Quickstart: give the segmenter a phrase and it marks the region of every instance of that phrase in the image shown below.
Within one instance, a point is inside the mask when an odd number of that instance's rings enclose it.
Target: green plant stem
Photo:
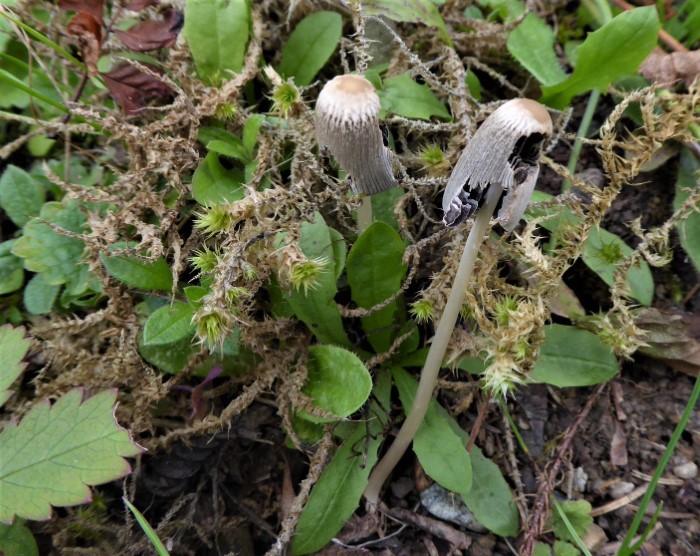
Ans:
[[[582,138],[587,136],[593,116],[595,113],[600,98],[600,94],[597,90],[593,90],[589,97],[587,105],[578,130],[576,139],[573,146],[567,167],[571,175],[574,175],[580,154],[583,145]],[[563,183],[563,191],[567,191],[572,185],[568,180]]]
[[[357,210],[357,216],[358,236],[362,234],[372,223],[372,210],[371,195],[363,195],[362,201],[360,206]]]
[[[684,411],[664,452],[654,473],[633,520],[618,552],[618,556],[628,556],[634,553],[635,548],[630,546],[632,540],[636,535],[643,518],[660,479],[679,441],[682,434],[685,429],[700,396],[700,376],[697,377],[694,387]]]
[[[477,214],[470,232],[443,312],[421,373],[418,388],[412,405],[394,441],[372,472],[364,496],[371,505],[377,505],[381,488],[385,481],[405,452],[422,423],[432,397],[446,350],[461,309],[479,249],[487,233],[491,217],[503,190],[499,185],[491,184],[488,190],[486,201]]]
[[[501,409],[504,414],[517,441],[519,446],[524,453],[528,455],[530,454],[529,450],[516,425],[508,409],[506,404],[503,399],[498,398],[498,402]]]
[[[158,556],[169,556],[169,553],[164,545],[150,524],[137,508],[124,497],[121,497],[124,503],[134,515],[137,521],[153,546]]]

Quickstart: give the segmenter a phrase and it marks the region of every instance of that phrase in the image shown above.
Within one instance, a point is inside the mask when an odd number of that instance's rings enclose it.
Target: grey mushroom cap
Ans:
[[[442,207],[445,214],[444,223],[449,226],[455,225],[467,219],[478,207],[484,192],[489,185],[498,184],[506,192],[498,218],[503,227],[510,232],[517,224],[524,212],[536,183],[539,171],[538,160],[543,140],[552,134],[552,120],[546,108],[537,102],[529,99],[514,99],[503,104],[486,119],[470,141],[453,169],[443,196]]]
[[[363,77],[356,75],[343,75],[336,77],[327,83],[319,94],[316,105],[315,123],[317,139],[319,146],[328,148],[340,165],[352,178],[351,186],[356,193],[374,194],[396,186],[392,166],[393,153],[384,146],[379,123],[380,102],[373,85]]]

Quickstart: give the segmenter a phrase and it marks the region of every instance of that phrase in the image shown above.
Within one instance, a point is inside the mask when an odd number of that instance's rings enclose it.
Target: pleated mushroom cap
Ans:
[[[384,146],[378,118],[380,109],[380,102],[373,85],[363,77],[356,75],[344,75],[336,77],[327,83],[319,94],[316,105],[315,121],[317,141],[321,147],[327,147],[344,170],[351,175],[353,190],[357,193],[371,194],[380,192],[396,185],[391,165],[391,152]]]

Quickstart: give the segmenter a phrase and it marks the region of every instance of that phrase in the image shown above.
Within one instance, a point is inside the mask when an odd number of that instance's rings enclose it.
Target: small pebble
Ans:
[[[420,496],[421,502],[428,512],[440,519],[454,523],[475,532],[484,532],[487,530],[483,526],[479,524],[474,516],[466,506],[459,495],[449,492],[435,482],[432,486],[422,492]]]
[[[696,463],[692,462],[688,462],[683,464],[678,465],[673,468],[673,474],[680,478],[685,480],[694,479],[698,474],[698,467]]]
[[[611,495],[614,499],[618,499],[630,493],[635,487],[634,483],[621,481],[613,486],[610,491]]]
[[[575,492],[584,493],[588,479],[588,475],[584,471],[583,467],[576,467],[573,472],[573,476],[572,487]]]

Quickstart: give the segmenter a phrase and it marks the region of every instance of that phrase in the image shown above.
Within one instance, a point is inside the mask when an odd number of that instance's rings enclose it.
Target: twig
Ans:
[[[537,538],[541,533],[545,526],[546,513],[549,498],[554,487],[554,481],[560,469],[566,454],[581,425],[587,417],[590,411],[604,389],[607,383],[602,383],[596,389],[572,424],[566,432],[564,439],[558,450],[554,461],[546,477],[540,482],[529,528],[525,533],[523,545],[520,553],[524,556],[532,556]]]

